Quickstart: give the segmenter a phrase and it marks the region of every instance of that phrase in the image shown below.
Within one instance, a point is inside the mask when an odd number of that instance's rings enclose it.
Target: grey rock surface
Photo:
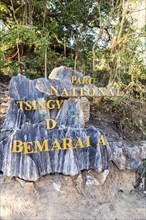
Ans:
[[[127,169],[125,168],[135,171],[141,172],[142,168],[143,168],[143,164],[142,160],[146,158],[146,141],[143,141],[135,143],[130,144],[122,141],[118,141],[120,142],[109,142],[112,153],[112,160],[119,169],[122,170]]]
[[[78,128],[82,127],[81,128],[85,127],[85,119],[83,109],[81,106],[82,102],[81,103],[81,99],[74,99],[70,98],[70,99],[64,101],[64,102],[61,109],[59,111],[56,117],[57,124],[61,127],[62,125],[66,127],[68,126],[77,128],[78,126]],[[69,112],[73,110],[74,112],[72,113],[73,112]],[[74,113],[74,115],[72,114]]]
[[[72,68],[64,67],[66,66],[62,66],[54,69],[53,70],[49,76],[49,79],[53,80],[55,79],[61,81],[61,82],[65,80],[66,82],[66,80],[71,82],[71,77],[74,76],[82,78],[83,76],[83,74],[79,72],[74,71]]]
[[[26,117],[23,111],[20,110],[14,100],[15,99],[11,99],[11,101],[7,111],[7,115],[3,125],[3,130],[9,131],[17,129],[20,129],[21,127],[21,125],[25,124],[26,120]]]
[[[109,146],[96,146],[99,138],[102,133],[93,127],[88,129],[72,128],[60,129],[62,128],[51,130],[46,130],[45,124],[43,121],[42,123],[33,125],[31,124],[26,124],[22,126],[21,130],[17,130],[12,134],[10,139],[6,142],[1,142],[1,149],[3,149],[4,157],[2,167],[2,172],[7,176],[16,176],[26,180],[36,181],[40,177],[47,174],[54,173],[62,173],[66,175],[76,175],[81,171],[87,169],[93,169],[99,172],[109,169],[109,163],[111,155]],[[49,145],[51,146],[54,140],[58,139],[60,144],[62,144],[62,138],[67,138],[69,137],[73,139],[73,147],[78,137],[82,139],[84,146],[86,145],[86,135],[91,137],[91,147],[80,148],[63,150],[54,149],[46,152],[44,151],[31,154],[16,153],[12,152],[12,140],[21,140],[25,142],[34,142],[36,139],[42,143],[42,139],[49,139]],[[33,143],[30,150],[35,149],[35,145]]]
[[[2,171],[5,176],[15,176],[30,181],[37,181],[41,176],[52,173],[62,173],[66,175],[75,175],[84,170],[94,169],[99,173],[104,173],[101,183],[103,183],[110,170],[111,160],[120,169],[130,169],[134,171],[141,171],[143,167],[142,161],[146,156],[146,142],[144,141],[139,143],[129,144],[123,141],[111,142],[106,142],[106,146],[97,146],[97,142],[103,133],[100,129],[93,127],[85,128],[85,123],[89,120],[90,114],[90,105],[88,99],[84,97],[80,98],[60,97],[64,101],[60,109],[49,110],[51,109],[42,110],[44,109],[25,111],[18,108],[17,101],[38,100],[43,100],[50,99],[50,85],[58,86],[59,94],[64,87],[68,89],[72,87],[71,80],[71,76],[83,77],[83,74],[76,72],[69,68],[65,67],[61,67],[59,68],[55,68],[50,75],[48,80],[44,79],[29,80],[24,76],[19,74],[10,80],[9,93],[11,97],[10,105],[3,125],[3,129],[0,135],[0,171]],[[85,136],[91,136],[91,146],[87,148],[81,148],[61,150],[56,149],[52,151],[43,152],[39,152],[31,154],[17,153],[12,152],[12,144],[14,140],[21,140],[25,142],[33,142],[31,146],[31,150],[35,149],[34,141],[38,140],[41,144],[43,139],[49,139],[50,146],[56,138],[59,140],[60,146],[62,143],[62,138],[73,138],[73,143],[80,137],[85,144]],[[47,130],[45,122],[46,119],[54,119],[57,123],[57,127],[52,130]],[[59,99],[59,97],[55,96],[52,98]]]
[[[31,80],[27,78],[21,74],[17,74],[19,75],[13,77],[10,82],[9,87],[9,93],[10,97],[17,101],[20,100],[35,100],[44,96],[41,92],[36,89],[35,86],[37,82],[37,80]]]

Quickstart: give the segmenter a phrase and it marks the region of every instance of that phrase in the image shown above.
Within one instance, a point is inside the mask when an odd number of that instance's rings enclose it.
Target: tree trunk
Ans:
[[[46,46],[45,53],[45,79],[47,79],[47,48]]]

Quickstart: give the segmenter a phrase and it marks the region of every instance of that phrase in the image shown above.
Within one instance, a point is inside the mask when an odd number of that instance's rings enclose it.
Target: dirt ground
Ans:
[[[54,175],[48,175],[42,178],[37,183],[27,182],[16,178],[1,180],[0,185],[1,192],[0,197],[0,205],[1,207],[0,212],[1,220],[21,219],[52,220],[66,220],[89,219],[106,220],[112,219],[116,220],[125,219],[139,220],[146,219],[146,196],[140,191],[136,191],[132,188],[136,178],[135,173],[129,170],[123,171],[119,171],[113,164],[111,171],[103,185],[98,185],[95,183],[86,185],[85,178],[89,175],[95,179],[98,179],[98,175],[93,171],[85,171],[80,175],[73,177],[56,174]]]

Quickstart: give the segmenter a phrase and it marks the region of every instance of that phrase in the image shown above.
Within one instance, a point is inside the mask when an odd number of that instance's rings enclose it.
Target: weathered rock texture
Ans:
[[[89,169],[93,169],[97,171],[97,172],[101,172],[106,169],[109,169],[110,151],[109,146],[105,147],[101,146],[97,148],[97,141],[101,134],[98,130],[94,128],[84,129],[74,128],[70,128],[62,129],[62,128],[51,130],[46,130],[45,123],[41,122],[43,123],[37,124],[26,124],[22,126],[21,130],[17,130],[12,134],[11,139],[8,139],[3,149],[4,151],[3,166],[2,168],[5,175],[10,176],[18,176],[23,179],[36,181],[39,177],[48,174],[57,172],[58,173],[62,173],[66,175],[74,175],[78,174],[82,170]],[[62,150],[54,149],[56,150],[45,152],[39,152],[31,154],[15,153],[11,153],[12,144],[12,140],[21,140],[26,142],[38,140],[42,143],[42,139],[49,139],[50,146],[53,143],[54,139],[58,139],[60,144],[62,144],[62,138],[70,137],[75,141],[78,137],[82,138],[84,145],[86,144],[85,136],[87,135],[91,136],[91,143],[92,147],[85,148],[81,148]]]
[[[58,96],[50,97],[50,85],[58,86],[59,92],[63,88],[69,89],[73,87],[71,83],[71,76],[83,77],[82,73],[78,73],[67,67],[61,67],[53,70],[48,80],[44,79],[29,80],[24,76],[19,74],[11,80],[9,87],[9,92],[11,99],[6,118],[4,122],[2,131],[0,135],[0,169],[5,176],[16,176],[29,181],[37,181],[40,176],[52,173],[62,173],[66,175],[74,175],[85,169],[94,169],[99,173],[110,170],[110,162],[113,161],[119,169],[131,169],[135,171],[142,169],[142,161],[146,156],[146,143],[141,141],[141,146],[130,146],[122,142],[106,142],[106,146],[101,146],[97,147],[97,143],[103,132],[95,127],[85,128],[85,123],[89,120],[90,114],[90,105],[88,99],[84,97],[80,98],[66,97],[68,98],[60,97],[61,91]],[[62,150],[56,149],[52,151],[43,152],[39,152],[31,154],[16,153],[12,152],[12,146],[13,140],[21,140],[25,142],[33,141],[37,140],[41,142],[44,139],[49,139],[50,146],[55,139],[58,139],[60,144],[62,144],[62,138],[72,138],[74,143],[80,137],[85,144],[85,136],[91,136],[91,147]],[[20,110],[16,102],[20,100],[45,100],[49,98],[63,99],[63,103],[60,109],[50,110],[36,110],[26,111]],[[49,119],[52,118],[57,122],[57,127],[51,131],[46,129],[45,119]],[[71,115],[69,114],[71,109],[75,110],[75,114]],[[35,145],[32,145],[31,149],[35,149]]]

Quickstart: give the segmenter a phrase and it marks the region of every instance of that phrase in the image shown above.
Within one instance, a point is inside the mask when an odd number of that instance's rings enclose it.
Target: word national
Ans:
[[[113,96],[122,96],[123,94],[122,92],[121,94],[120,88],[104,87],[102,87],[98,88],[93,86],[89,87],[75,87],[75,86],[69,89],[63,87],[61,93],[60,90],[57,85],[56,87],[51,85],[49,89],[49,95],[52,96],[69,97],[95,97],[108,96],[112,97]]]
[[[61,142],[60,144],[58,139],[55,139],[53,143],[51,145],[48,139],[45,139],[41,142],[37,141],[24,142],[20,140],[14,140],[13,143],[12,148],[12,152],[17,153],[23,152],[25,154],[29,154],[38,153],[38,151],[42,152],[43,151],[47,152],[48,151],[52,151],[56,149],[59,150],[68,150],[66,149],[86,148],[91,147],[90,138],[90,136],[86,136],[84,142],[84,144],[81,138],[78,138],[74,144],[73,146],[73,139],[69,138],[62,138]],[[97,146],[106,146],[106,142],[103,135],[102,134],[98,141]]]

